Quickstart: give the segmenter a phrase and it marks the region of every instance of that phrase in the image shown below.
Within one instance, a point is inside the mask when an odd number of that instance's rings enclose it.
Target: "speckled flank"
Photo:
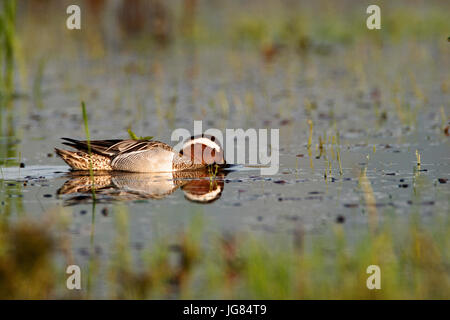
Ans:
[[[111,162],[108,157],[97,154],[93,154],[90,156],[86,153],[81,151],[75,152],[59,149],[55,148],[56,153],[74,170],[90,170],[90,163],[89,159],[92,158],[92,169],[98,171],[96,170],[101,170],[108,171],[113,170],[109,163]]]

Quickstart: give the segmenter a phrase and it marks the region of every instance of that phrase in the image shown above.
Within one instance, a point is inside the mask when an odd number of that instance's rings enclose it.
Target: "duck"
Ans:
[[[213,136],[202,134],[197,136],[192,136],[184,141],[182,148],[179,152],[167,144],[159,141],[148,139],[142,139],[138,140],[128,139],[92,140],[90,141],[67,138],[62,138],[63,144],[72,147],[76,151],[55,148],[56,154],[69,165],[73,171],[87,171],[92,169],[94,171],[120,171],[146,173],[153,172],[171,172],[189,170],[195,170],[217,165],[219,168],[226,165],[223,149],[218,140]]]

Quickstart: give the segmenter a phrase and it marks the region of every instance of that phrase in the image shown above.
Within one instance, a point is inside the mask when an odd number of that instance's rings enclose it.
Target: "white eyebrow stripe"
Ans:
[[[218,144],[214,142],[207,138],[201,137],[203,138],[197,138],[189,141],[184,144],[184,148],[196,143],[203,144],[209,147],[214,149],[219,152],[220,152],[221,148]]]

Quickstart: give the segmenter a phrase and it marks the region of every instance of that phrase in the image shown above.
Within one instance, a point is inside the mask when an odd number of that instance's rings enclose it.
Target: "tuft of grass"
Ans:
[[[33,83],[33,97],[35,104],[38,108],[42,108],[43,106],[42,97],[43,99],[42,88],[42,84],[46,62],[45,59],[41,58],[39,62],[37,71]]]
[[[343,173],[341,162],[340,152],[341,151],[337,150],[337,158],[339,166],[339,172],[342,177]]]
[[[153,136],[138,137],[131,129],[128,129],[127,131],[129,135],[132,140],[149,140],[153,139]]]
[[[417,166],[420,166],[421,164],[421,156],[418,150],[416,149],[415,155],[416,153]]]
[[[3,7],[0,13],[0,98],[9,98],[13,95],[14,77],[14,60],[16,29],[15,31],[16,17],[16,0],[3,0]]]
[[[337,131],[335,136],[333,136],[333,138],[336,137],[336,154],[339,167],[339,172],[341,176],[343,175],[342,164],[341,165],[340,148],[340,143],[339,132]]]
[[[84,123],[85,133],[87,141],[88,151],[89,155],[91,155],[90,133],[89,131],[88,122],[88,118],[86,110],[85,102],[83,100],[81,103],[82,113],[82,115]],[[90,163],[90,168],[92,171],[92,160]]]

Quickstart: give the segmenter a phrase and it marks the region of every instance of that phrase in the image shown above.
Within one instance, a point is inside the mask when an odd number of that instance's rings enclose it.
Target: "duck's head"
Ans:
[[[226,163],[224,158],[224,154],[223,149],[219,141],[213,136],[203,134],[199,136],[193,136],[186,140],[180,153],[182,156],[190,158],[194,164],[200,164],[205,166],[214,164],[223,165]]]

